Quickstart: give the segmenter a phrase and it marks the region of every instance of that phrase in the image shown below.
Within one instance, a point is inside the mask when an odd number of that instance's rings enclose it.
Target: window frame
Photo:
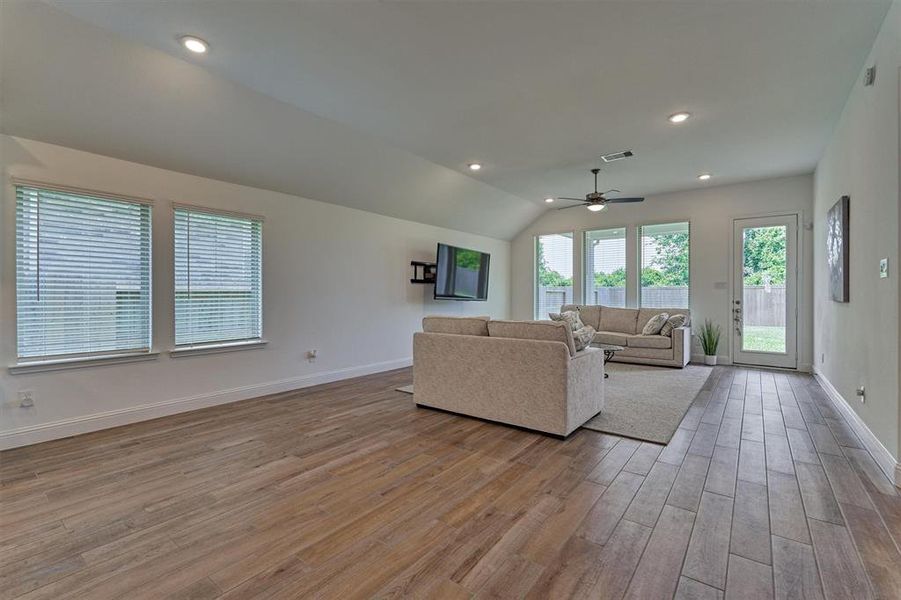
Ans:
[[[159,354],[154,351],[153,286],[153,267],[154,235],[153,230],[154,200],[135,196],[23,178],[13,176],[9,178],[8,190],[12,199],[13,212],[12,225],[14,230],[12,259],[15,280],[13,306],[15,322],[15,363],[8,366],[9,373],[14,374],[74,368],[88,365],[130,362],[155,358]],[[20,345],[20,323],[18,289],[19,249],[19,227],[18,204],[19,188],[24,188],[83,197],[87,199],[101,200],[147,207],[146,234],[147,243],[146,264],[141,267],[146,270],[147,301],[145,318],[147,323],[146,344],[135,348],[118,348],[105,350],[22,356]]]
[[[176,357],[263,348],[269,343],[264,336],[264,250],[263,233],[265,217],[261,215],[225,209],[213,208],[206,206],[172,202],[172,302],[171,323],[172,346],[169,351],[170,356]],[[259,336],[255,338],[222,340],[177,344],[177,310],[176,253],[177,249],[176,228],[176,214],[178,210],[259,222],[259,299]]]

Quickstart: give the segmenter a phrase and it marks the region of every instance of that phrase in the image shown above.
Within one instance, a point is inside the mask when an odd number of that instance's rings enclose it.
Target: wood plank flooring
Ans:
[[[0,453],[0,599],[228,599],[412,597],[435,598],[901,598],[901,498],[810,376],[718,366],[666,447],[584,430],[564,440],[413,406],[411,397],[393,390],[412,379],[408,369],[232,404]]]

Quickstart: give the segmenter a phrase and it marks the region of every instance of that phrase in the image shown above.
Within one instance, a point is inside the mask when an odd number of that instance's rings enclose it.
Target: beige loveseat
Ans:
[[[561,311],[578,310],[584,324],[592,326],[597,332],[592,342],[623,346],[624,350],[616,353],[612,360],[616,362],[623,362],[676,367],[682,368],[690,362],[691,348],[691,338],[690,319],[686,326],[674,329],[671,336],[652,335],[646,336],[641,334],[643,327],[651,317],[661,313],[690,315],[688,309],[681,308],[650,308],[634,309],[587,305],[564,305]]]
[[[603,351],[591,348],[575,353],[571,330],[565,323],[545,321],[496,321],[481,318],[426,317],[423,321],[423,332],[414,333],[414,400],[417,405],[440,409],[562,436],[567,435],[604,409],[604,374]]]

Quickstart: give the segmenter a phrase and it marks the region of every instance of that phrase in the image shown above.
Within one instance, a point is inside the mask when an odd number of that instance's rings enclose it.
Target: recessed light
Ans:
[[[547,203],[552,203],[556,200],[554,198],[550,197],[547,198],[546,197],[544,201]]]
[[[704,181],[711,179],[711,174],[707,173],[703,173],[705,174],[700,174],[698,177],[699,180]]]
[[[677,124],[682,123],[689,119],[691,116],[691,114],[687,112],[680,112],[669,116],[668,119],[671,123]]]
[[[475,162],[468,164],[468,168],[472,171],[479,171],[482,167],[483,166],[479,163]]]
[[[180,43],[187,49],[192,52],[198,54],[204,54],[208,52],[209,48],[209,44],[205,41],[194,36],[183,36],[179,38]]]
[[[604,210],[607,206],[603,204],[591,204],[587,206],[588,211],[597,212]]]

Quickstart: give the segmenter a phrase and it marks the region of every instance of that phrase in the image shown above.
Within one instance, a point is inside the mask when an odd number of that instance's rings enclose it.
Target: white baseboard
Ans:
[[[815,366],[813,372],[816,378],[836,409],[843,415],[872,456],[879,467],[896,486],[901,487],[901,465],[878,439],[845,399],[832,384]]]
[[[0,450],[15,448],[129,424],[175,414],[267,395],[285,392],[326,383],[411,366],[412,358],[394,360],[312,374],[229,389],[211,393],[141,405],[18,428],[0,432]]]

